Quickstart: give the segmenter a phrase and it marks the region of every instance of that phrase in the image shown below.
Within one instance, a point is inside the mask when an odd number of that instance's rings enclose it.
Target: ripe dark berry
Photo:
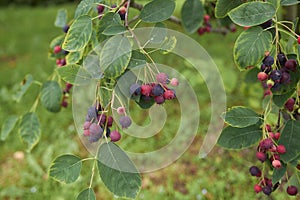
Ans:
[[[266,73],[269,74],[271,72],[272,68],[271,66],[267,66],[264,64],[262,64],[261,67],[261,71]]]
[[[258,193],[262,191],[262,187],[260,185],[256,184],[254,187],[254,191],[257,193]]]
[[[265,66],[270,66],[274,64],[274,58],[271,56],[266,56],[263,61],[263,64],[267,65]]]
[[[257,152],[256,155],[257,159],[261,161],[262,162],[263,162],[267,159],[267,155],[265,153],[261,152]]]
[[[296,71],[297,64],[296,60],[292,59],[288,59],[290,60],[287,60],[285,64],[285,68],[291,71]]]
[[[277,55],[277,61],[279,62],[280,66],[283,66],[281,67],[285,66],[285,64],[287,60],[284,54],[281,53]]]
[[[122,127],[123,128],[127,128],[131,125],[132,121],[131,121],[130,117],[126,116],[122,116],[119,121]]]
[[[92,123],[89,128],[90,136],[89,141],[91,142],[95,142],[99,140],[102,136],[103,132],[103,130],[98,124],[94,123]]]
[[[68,106],[68,102],[64,100],[63,102],[62,100],[61,106],[65,108]]]
[[[152,87],[150,85],[146,84],[147,85],[142,85],[141,87],[141,91],[142,95],[149,96],[150,96],[152,89]]]
[[[141,86],[139,84],[135,83],[136,84],[132,84],[130,87],[130,93],[131,95],[135,95],[136,96],[141,94]]]
[[[104,10],[105,7],[102,5],[98,5],[97,8],[98,14],[101,14]]]
[[[197,31],[199,35],[203,35],[206,31],[206,29],[202,27],[200,27]]]
[[[173,86],[178,86],[179,84],[179,82],[177,78],[172,78],[170,82],[170,85]]]
[[[289,111],[292,112],[294,110],[295,100],[294,98],[289,98],[285,104],[285,108]]]
[[[268,132],[269,132],[273,131],[271,130],[271,126],[268,124],[266,124],[266,127],[265,127]]]
[[[254,166],[251,166],[249,170],[250,174],[253,176],[260,177],[261,175],[261,171],[258,167]]]
[[[268,79],[268,75],[264,72],[260,72],[257,74],[257,78],[261,81],[264,81]]]
[[[100,123],[100,125],[105,125],[107,118],[108,117],[104,114],[101,114],[97,116],[97,119]]]
[[[86,120],[87,121],[91,121],[97,119],[97,112],[98,112],[96,108],[97,107],[92,106],[88,108],[88,114]]]
[[[297,40],[298,44],[300,44],[300,35]]]
[[[280,70],[273,70],[270,75],[270,77],[273,81],[277,81],[281,79],[282,73]]]
[[[284,145],[278,145],[277,147],[277,151],[279,154],[283,154],[286,153],[286,149]]]
[[[69,29],[69,25],[65,25],[65,27],[64,25],[62,29],[64,33],[67,33]]]
[[[107,126],[110,127],[112,126],[113,122],[113,117],[109,116],[107,120]]]
[[[168,75],[165,73],[158,73],[156,76],[156,78],[157,82],[163,84],[167,84],[168,82]]]
[[[119,141],[121,138],[121,134],[117,131],[115,130],[111,132],[110,135],[111,141],[114,142]]]
[[[273,142],[271,138],[267,138],[263,140],[260,142],[260,147],[262,150],[266,150],[270,149],[273,145]]]
[[[270,160],[271,162],[275,160],[280,160],[280,155],[278,154],[273,154],[270,158]]]
[[[269,195],[272,193],[272,187],[268,186],[265,186],[265,188],[264,186],[262,190],[264,194]]]
[[[272,162],[272,166],[277,169],[281,168],[282,165],[281,164],[280,160],[273,160]]]
[[[121,20],[125,20],[126,13],[126,9],[123,5],[123,7],[121,7],[118,13],[119,13]]]
[[[292,196],[296,196],[298,192],[298,190],[296,186],[290,185],[292,186],[288,186],[286,191],[287,191],[288,194]]]
[[[60,52],[61,52],[62,48],[59,46],[55,46],[54,49],[54,53],[56,54]]]
[[[276,132],[274,136],[274,137],[277,141],[279,139],[281,134],[279,133],[281,132]]]
[[[282,72],[282,77],[281,75],[280,83],[290,83],[291,79],[290,81],[290,74],[287,72]]]
[[[164,93],[164,89],[160,84],[156,84],[152,89],[152,94],[155,96],[159,96],[163,94]]]
[[[164,97],[162,95],[160,96],[155,96],[154,99],[157,104],[163,104],[165,101]]]

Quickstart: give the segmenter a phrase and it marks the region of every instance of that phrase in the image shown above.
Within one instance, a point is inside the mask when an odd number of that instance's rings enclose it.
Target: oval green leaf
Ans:
[[[105,29],[102,33],[104,35],[114,35],[121,34],[127,31],[127,30],[124,26],[120,25],[113,25],[109,26],[106,28]]]
[[[67,25],[67,10],[65,9],[59,9],[57,12],[56,20],[55,21],[54,25],[57,27],[65,27],[63,26]]]
[[[145,55],[139,51],[137,50],[133,50],[132,53],[130,60],[130,61],[127,68],[130,69],[132,69],[136,67],[141,67],[145,65],[146,63],[146,59],[147,59]]]
[[[62,94],[62,90],[57,82],[58,81],[46,81],[43,85],[41,89],[40,96],[41,103],[48,111],[53,112],[55,113],[60,111],[61,107]]]
[[[174,0],[153,0],[145,5],[141,11],[140,16],[139,16],[142,21],[150,23],[154,23],[163,21],[168,19],[173,13],[175,9],[175,5],[176,5]]]
[[[96,200],[96,197],[94,192],[92,188],[88,188],[80,192],[76,199],[77,200]]]
[[[300,1],[298,0],[281,0],[280,3],[282,6],[286,6],[295,5],[299,3],[300,3]]]
[[[74,85],[81,85],[88,84],[90,81],[92,77],[90,73],[87,70],[80,66],[76,64],[72,64],[57,68],[55,69],[63,80]]]
[[[222,147],[228,149],[241,149],[249,147],[255,144],[261,139],[262,135],[262,131],[259,126],[255,125],[254,125],[243,128],[238,128],[229,126],[223,129],[217,143]]]
[[[83,55],[83,51],[78,51],[74,52],[70,52],[66,57],[66,63],[70,64],[74,64],[78,63],[81,59]]]
[[[248,67],[248,66],[252,66],[256,65],[261,62],[264,57],[265,50],[266,51],[271,49],[272,40],[272,36],[270,32],[266,31],[265,31],[260,27],[253,27],[241,33],[237,39],[234,46],[234,60],[236,64],[241,71]]]
[[[241,5],[235,8],[228,13],[229,16],[233,22],[241,26],[255,26],[263,23],[270,19],[276,14],[276,10],[274,6],[271,3],[267,2],[255,1],[257,2],[252,2],[244,3]]]
[[[31,74],[27,74],[29,75],[26,75],[24,79],[22,80],[21,85],[18,89],[18,90],[14,96],[13,94],[13,98],[16,102],[20,102],[20,101],[23,96],[27,91],[32,84],[33,82],[33,76]]]
[[[181,10],[181,14],[182,22],[183,26],[187,32],[192,33],[196,31],[200,26],[202,22],[204,15],[204,9],[201,1],[199,0],[186,0],[183,5]]]
[[[139,173],[135,166],[123,150],[119,148],[116,144],[111,142],[102,144],[100,147],[98,155],[98,170],[101,178],[106,187],[114,194],[120,197],[129,198],[135,199],[140,190],[141,186],[141,178]]]
[[[215,11],[215,15],[217,18],[221,18],[225,17],[228,13],[230,11],[243,3],[245,2],[242,0],[218,0],[216,3]]]
[[[62,46],[63,49],[71,52],[74,51],[79,51],[83,49],[88,43],[91,37],[92,31],[92,20],[89,16],[85,15],[76,19],[70,27],[65,38],[63,43]]]
[[[101,69],[104,73],[104,76],[108,78],[113,78],[117,77],[122,74],[125,70],[130,60],[131,54],[131,44],[128,38],[124,36],[120,35],[116,35],[107,40],[102,49],[100,55],[100,65]]]
[[[99,3],[103,1],[101,0],[82,0],[78,5],[75,11],[75,15],[74,17],[75,19],[83,15],[88,15],[92,10],[96,8],[97,3]]]
[[[282,160],[287,163],[288,162],[292,160],[299,155],[300,151],[300,147],[299,143],[300,139],[300,133],[299,135],[300,129],[300,122],[298,121],[293,120],[289,120],[285,125],[281,133],[280,140],[279,138],[278,144],[282,144],[284,145],[286,149],[286,153],[280,155],[281,160]]]
[[[66,183],[70,183],[75,182],[78,178],[79,177],[82,165],[82,162],[80,158],[76,156],[66,154],[68,155],[62,155],[56,158],[52,163],[49,170],[49,175],[54,179],[60,182]]]
[[[14,128],[19,118],[17,116],[13,115],[10,116],[3,122],[1,130],[1,135],[0,139],[3,141],[4,141]]]
[[[23,142],[26,142],[28,145],[28,151],[31,151],[33,147],[37,144],[40,138],[41,134],[40,125],[39,120],[36,114],[37,113],[29,112],[22,116],[22,118],[19,127],[19,134]]]
[[[238,107],[233,107],[228,111],[225,113],[223,113],[223,116],[222,116],[225,122],[231,126],[240,128],[245,127],[256,124],[259,120],[259,115],[254,111],[248,108],[244,107],[236,106]]]

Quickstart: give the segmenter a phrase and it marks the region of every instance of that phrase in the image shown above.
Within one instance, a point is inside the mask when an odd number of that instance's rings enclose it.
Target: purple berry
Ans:
[[[152,89],[152,94],[155,96],[159,96],[163,94],[164,93],[164,89],[163,88],[160,84],[156,84]]]
[[[110,127],[112,126],[113,122],[113,117],[109,116],[107,120],[107,126]]]
[[[288,59],[290,60],[287,60],[285,64],[285,68],[287,68],[287,69],[292,71],[296,71],[297,64],[296,60],[292,59]]]
[[[130,117],[126,116],[122,116],[119,121],[123,129],[126,128],[127,128],[131,125],[132,121],[131,121]]]
[[[287,72],[282,72],[282,77],[281,75],[280,83],[290,83],[291,79],[290,81],[290,74]]]
[[[251,166],[249,169],[250,174],[253,176],[260,177],[261,175],[261,170],[259,168],[255,166]]]
[[[298,192],[298,190],[296,186],[290,185],[292,186],[288,186],[286,191],[287,191],[288,194],[292,196],[296,196]]]
[[[139,84],[135,83],[136,84],[132,84],[130,87],[130,93],[131,95],[135,95],[136,96],[141,94],[141,86]]]
[[[89,141],[91,142],[95,142],[99,140],[102,136],[103,134],[103,130],[98,124],[94,123],[92,123],[89,128],[90,136]]]
[[[107,118],[108,117],[104,114],[99,114],[101,115],[98,115],[97,119],[100,123],[100,125],[105,125]]]
[[[62,26],[64,27],[62,28],[64,33],[67,33],[69,29],[69,25],[64,25],[66,26]]]
[[[271,56],[266,56],[263,61],[263,65],[264,64],[267,66],[272,66],[274,63],[274,58]]]
[[[163,95],[159,96],[155,96],[154,99],[157,104],[163,104],[165,101],[164,97],[163,96]]]
[[[273,81],[277,81],[281,79],[282,73],[280,70],[273,70],[270,75],[270,77]]]
[[[287,60],[284,54],[281,53],[277,55],[277,60],[281,67],[282,65],[282,68],[285,64]]]
[[[115,130],[111,132],[110,135],[111,141],[114,142],[119,141],[121,138],[121,134],[117,131]]]
[[[264,186],[262,190],[264,194],[269,195],[272,193],[272,187],[268,186],[265,186],[265,188]]]
[[[295,100],[294,98],[289,98],[285,104],[285,108],[289,111],[292,112],[294,110]]]
[[[262,64],[261,67],[261,71],[266,73],[267,74],[271,72],[272,68],[271,66],[267,66],[264,64]]]
[[[91,121],[97,119],[97,110],[95,106],[92,106],[88,108],[88,114],[86,120],[87,121]]]
[[[163,84],[167,84],[168,82],[168,75],[165,73],[158,73],[156,76],[156,78],[157,82]]]
[[[91,124],[89,121],[85,121],[84,126],[83,124],[83,129],[86,130],[88,130]]]

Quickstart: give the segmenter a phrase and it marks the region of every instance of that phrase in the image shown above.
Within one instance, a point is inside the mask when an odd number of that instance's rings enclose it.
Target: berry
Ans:
[[[150,85],[146,84],[147,85],[142,85],[141,87],[141,91],[142,95],[149,96],[150,96],[152,89],[152,87]]]
[[[158,104],[163,104],[165,101],[164,97],[162,95],[160,96],[156,96],[154,97],[154,101]]]
[[[64,100],[63,102],[62,100],[61,106],[66,108],[68,106],[68,102]]]
[[[95,119],[97,119],[97,112],[98,112],[96,108],[97,107],[92,106],[88,108],[88,114],[86,120],[87,121],[91,121]]]
[[[89,121],[85,121],[84,126],[83,124],[83,129],[86,130],[88,130],[91,124]]]
[[[261,161],[262,162],[263,162],[267,159],[267,155],[265,153],[261,152],[257,152],[256,155],[257,159]]]
[[[263,61],[263,64],[267,65],[265,66],[270,66],[274,64],[274,58],[271,56],[266,56]]]
[[[269,132],[273,131],[271,130],[271,126],[268,124],[266,124],[266,127],[265,127],[268,132]]]
[[[166,90],[163,95],[164,98],[168,100],[170,100],[176,97],[175,96],[175,95],[173,90]]]
[[[98,14],[101,14],[104,10],[105,7],[102,5],[98,5],[97,8]]]
[[[110,135],[111,141],[114,142],[119,141],[121,138],[121,134],[117,131],[115,130],[111,132]]]
[[[106,136],[109,137],[110,135],[111,131],[108,127],[106,130]]]
[[[264,194],[269,195],[272,193],[272,187],[268,186],[265,186],[262,190]]]
[[[260,185],[256,184],[254,187],[254,191],[257,193],[258,193],[262,191],[262,187]]]
[[[107,118],[108,117],[104,114],[101,114],[97,116],[97,119],[100,123],[100,125],[105,125]]]
[[[103,129],[97,124],[93,123],[89,128],[90,136],[89,141],[91,142],[95,142],[99,140],[102,136],[103,132]]]
[[[62,50],[60,46],[55,46],[54,49],[54,53],[56,54],[60,52],[62,51],[60,50]]]
[[[273,132],[269,132],[269,137],[273,139],[275,138],[275,134]]]
[[[264,72],[260,72],[257,74],[257,78],[261,81],[265,81],[268,77],[268,75]]]
[[[280,66],[284,66],[287,60],[284,54],[281,53],[277,55],[277,61],[279,62]]]
[[[279,133],[281,132],[276,132],[274,136],[274,139],[278,140],[279,139],[281,134]]]
[[[163,88],[160,84],[156,84],[152,89],[152,91],[151,91],[154,96],[159,96],[163,94],[164,93],[164,89]]]
[[[117,113],[120,114],[120,115],[125,114],[125,108],[123,107],[118,107],[117,109]]]
[[[276,150],[278,150],[276,151],[280,154],[282,154],[286,153],[286,149],[284,145],[278,145]]]
[[[281,75],[280,83],[289,83],[290,81],[290,74],[287,72],[282,72],[282,77]]]
[[[204,21],[205,23],[209,22],[210,18],[210,16],[206,14],[205,16],[204,14]]]
[[[210,31],[211,33],[211,25],[207,26],[204,27],[205,31],[209,33]]]
[[[272,154],[274,155],[270,157],[270,161],[272,162],[274,160],[280,160],[280,155],[278,154]]]
[[[130,87],[130,93],[131,95],[135,95],[136,96],[141,94],[141,86],[139,84],[135,83],[136,84],[132,84]]]
[[[165,73],[158,73],[156,76],[156,78],[157,82],[163,84],[167,84],[168,80],[168,75]]]
[[[67,33],[69,29],[69,25],[65,25],[65,27],[64,25],[62,29],[64,33]]]
[[[264,64],[262,64],[261,67],[261,71],[267,73],[267,75],[270,71],[271,73],[272,67],[270,66],[268,66]]]
[[[250,174],[253,176],[260,177],[261,175],[261,171],[258,167],[254,166],[251,166],[249,170]]]
[[[131,121],[130,117],[126,116],[122,116],[119,121],[123,129],[126,128],[127,128],[131,125],[132,121]]]
[[[273,70],[270,75],[270,78],[274,81],[276,82],[277,81],[281,79],[282,73],[280,70]]]
[[[300,44],[300,37],[299,35],[297,40],[298,44]]]
[[[277,169],[281,168],[282,165],[281,164],[280,160],[273,160],[272,162],[272,166]]]
[[[298,192],[298,190],[296,186],[290,185],[292,186],[288,186],[286,190],[288,194],[292,196],[296,196]]]
[[[83,133],[84,136],[90,136],[90,133],[88,129],[85,129]]]
[[[112,126],[113,122],[113,117],[109,116],[107,120],[107,126],[110,127]]]
[[[199,35],[203,35],[206,31],[206,29],[202,27],[200,27],[197,31]]]
[[[285,104],[285,107],[288,111],[292,112],[294,109],[295,99],[293,98],[289,98]]]
[[[172,78],[170,82],[170,85],[173,86],[178,86],[179,84],[179,82],[177,78]]]
[[[121,20],[125,20],[126,13],[126,9],[123,5],[123,7],[121,7],[118,13],[119,13]]]
[[[291,71],[296,71],[297,64],[296,60],[292,59],[288,59],[290,60],[287,60],[285,64],[285,68]]]
[[[267,138],[263,140],[260,142],[260,147],[262,150],[266,150],[270,149],[273,145],[273,142],[271,138]]]

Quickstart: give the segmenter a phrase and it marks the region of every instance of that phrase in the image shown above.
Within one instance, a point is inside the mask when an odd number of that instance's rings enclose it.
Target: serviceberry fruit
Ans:
[[[119,141],[121,138],[121,134],[117,131],[115,130],[111,132],[110,135],[111,141],[114,142]]]
[[[277,61],[279,62],[280,66],[283,66],[281,67],[285,66],[285,64],[287,60],[284,54],[281,53],[277,55]]]
[[[281,79],[282,73],[280,70],[273,70],[270,75],[270,78],[274,81],[276,82],[277,81]]]
[[[285,64],[285,68],[291,71],[296,71],[297,64],[296,60],[292,59],[288,59],[290,60],[287,60]]]
[[[254,190],[257,194],[258,193],[262,191],[262,187],[260,185],[256,184],[255,186],[254,184]]]
[[[151,91],[154,96],[159,96],[163,94],[164,93],[164,89],[160,84],[156,84],[152,89],[152,91]]]
[[[290,81],[290,74],[287,72],[282,72],[282,77],[281,75],[280,83],[290,83],[291,79]]]
[[[146,84],[141,86],[141,91],[142,95],[149,96],[150,96],[152,89],[152,87],[150,85]]]
[[[56,54],[60,52],[61,52],[62,48],[59,46],[55,46],[54,49],[54,53]]]
[[[164,98],[168,100],[170,100],[176,97],[175,96],[175,95],[173,90],[166,90],[163,95]]]
[[[154,99],[157,104],[163,104],[165,101],[164,97],[162,96],[164,95],[159,95],[161,96],[155,96]]]
[[[282,165],[281,164],[280,160],[273,160],[272,162],[272,166],[277,169],[281,168]]]
[[[179,84],[179,82],[177,78],[172,78],[170,82],[170,85],[173,86],[178,86]]]
[[[103,130],[98,124],[94,123],[92,123],[89,128],[90,136],[89,141],[91,142],[95,142],[99,140],[102,136],[103,134]]]
[[[267,155],[265,153],[261,152],[257,152],[256,155],[257,159],[261,161],[262,162],[263,162],[267,159]]]
[[[97,8],[98,14],[101,14],[104,10],[105,7],[102,5],[98,5]]]
[[[261,171],[258,167],[254,166],[251,166],[249,170],[250,174],[253,176],[260,177],[261,175]]]
[[[89,129],[85,129],[83,133],[84,136],[90,136],[90,134]]]
[[[281,136],[280,132],[276,132],[274,136],[275,139],[278,140],[279,140],[280,136]]]
[[[267,73],[267,74],[271,72],[272,68],[271,66],[268,66],[264,64],[262,64],[261,67],[261,71]]]
[[[270,149],[273,145],[273,142],[271,138],[267,138],[263,140],[260,142],[260,147],[262,150],[266,150]]]
[[[62,29],[64,33],[67,33],[69,29],[69,25],[65,25],[65,27],[64,25]]]
[[[298,44],[300,44],[300,35],[297,40]]]
[[[168,75],[166,73],[160,72],[162,73],[158,73],[156,76],[156,79],[158,83],[165,84],[169,83],[168,82]]]
[[[209,22],[210,18],[210,16],[206,14],[205,16],[204,14],[204,22],[207,23]]]
[[[130,93],[131,95],[135,95],[136,96],[141,94],[141,86],[139,84],[135,83],[136,84],[132,84],[130,87]]]
[[[294,110],[295,100],[294,98],[289,98],[285,104],[285,108],[289,111],[292,112]]]
[[[288,186],[286,190],[288,194],[292,196],[296,196],[298,192],[298,190],[296,186],[290,185],[292,186]]]
[[[267,195],[270,195],[272,192],[272,187],[268,186],[266,186],[262,188],[263,193]]]
[[[112,126],[113,122],[113,117],[109,116],[108,115],[107,122],[107,126],[110,127]]]
[[[84,130],[88,130],[91,124],[89,121],[85,121],[83,127]]]
[[[123,129],[126,128],[127,128],[131,125],[132,121],[131,121],[130,117],[126,116],[122,116],[119,121]]]
[[[108,117],[104,114],[101,114],[97,116],[97,119],[100,123],[100,125],[105,125],[107,118]]]
[[[97,114],[98,112],[95,106],[92,106],[88,108],[88,114],[86,120],[87,121],[91,121],[97,119]]]
[[[118,107],[117,109],[117,113],[121,115],[125,114],[125,108],[123,107]]]
[[[264,81],[268,79],[268,75],[264,72],[260,72],[257,74],[257,78],[261,81]]]
[[[266,56],[263,61],[263,64],[267,65],[265,66],[270,66],[274,64],[274,58],[271,56]]]
[[[276,149],[279,154],[283,154],[286,153],[286,149],[284,145],[278,145]]]

